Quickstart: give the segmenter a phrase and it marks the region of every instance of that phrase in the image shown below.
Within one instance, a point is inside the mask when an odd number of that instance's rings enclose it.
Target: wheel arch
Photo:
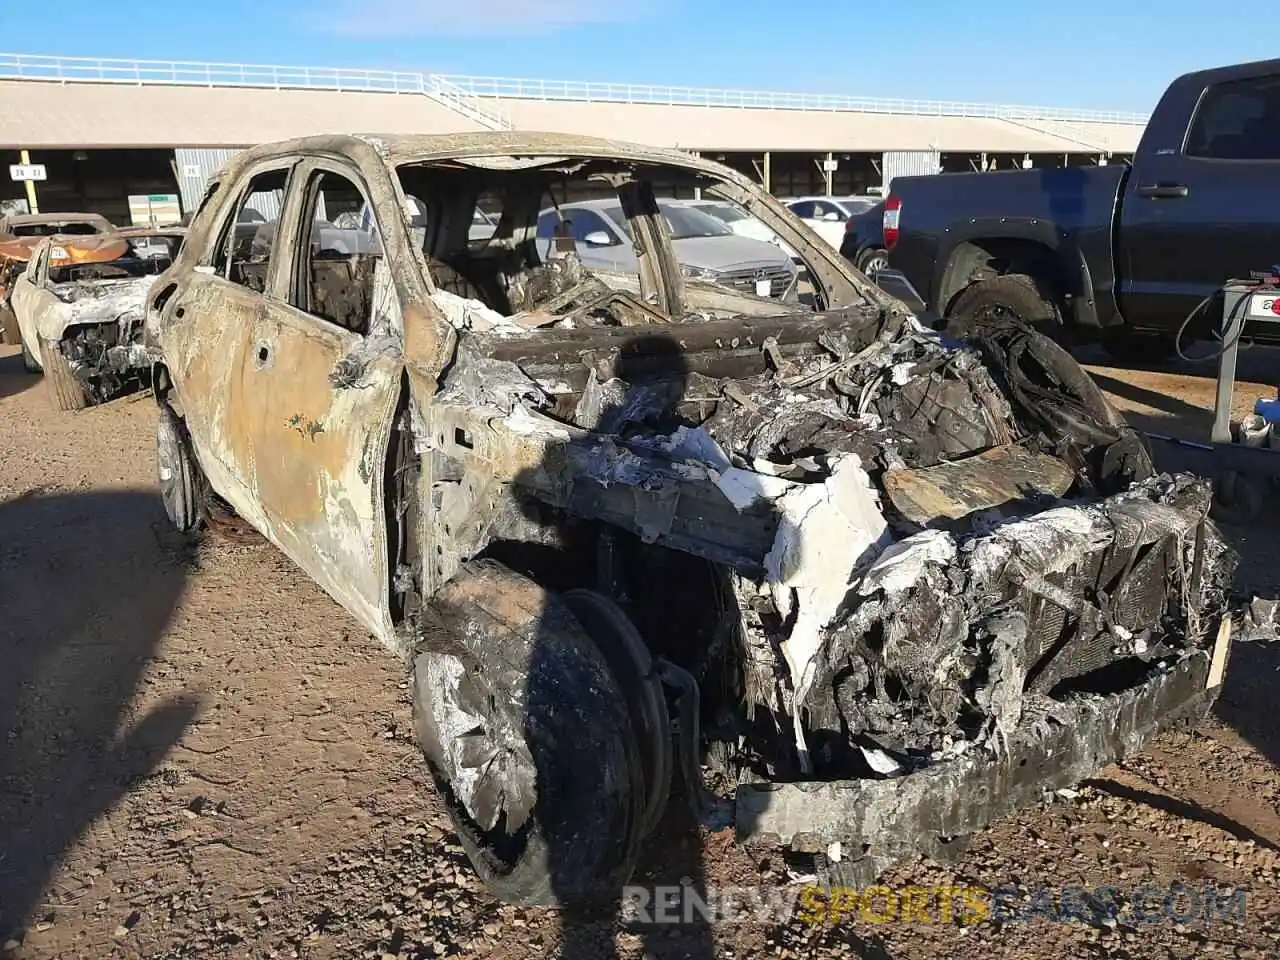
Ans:
[[[972,284],[981,280],[1009,274],[1025,274],[1044,287],[1046,293],[1059,299],[1076,292],[1064,263],[1064,251],[1043,236],[976,236],[956,243],[942,268],[935,308],[942,314],[949,312],[957,297]]]

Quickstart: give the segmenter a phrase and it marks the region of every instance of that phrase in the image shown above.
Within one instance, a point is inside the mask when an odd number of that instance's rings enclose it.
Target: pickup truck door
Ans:
[[[280,260],[277,295],[265,298],[265,308],[255,319],[240,391],[251,415],[246,423],[254,463],[256,503],[265,516],[273,541],[367,628],[385,640],[390,635],[390,580],[384,495],[387,448],[401,395],[404,363],[398,345],[387,335],[390,326],[398,327],[399,303],[384,252],[377,218],[341,227],[332,222],[352,223],[348,214],[369,208],[369,193],[357,171],[335,160],[304,160],[295,174],[276,253]]]
[[[1127,322],[1134,327],[1174,331],[1203,300],[1232,277],[1247,277],[1250,271],[1266,269],[1280,261],[1277,226],[1280,221],[1280,76],[1270,75],[1218,84],[1204,91],[1183,144],[1158,145],[1137,157],[1123,194],[1119,233],[1120,305]],[[1214,328],[1221,319],[1207,306],[1203,320]]]

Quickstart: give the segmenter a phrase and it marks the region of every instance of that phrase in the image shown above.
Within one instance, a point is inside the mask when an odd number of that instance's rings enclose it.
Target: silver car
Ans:
[[[798,268],[786,253],[770,242],[736,235],[723,221],[676,201],[663,200],[658,202],[672,236],[674,252],[686,278],[713,282],[737,291],[764,297],[791,299],[796,295]],[[537,227],[539,251],[544,258],[550,255],[561,222],[561,235],[574,239],[577,254],[588,269],[637,274],[639,267],[625,217],[616,199],[574,202],[541,211]]]

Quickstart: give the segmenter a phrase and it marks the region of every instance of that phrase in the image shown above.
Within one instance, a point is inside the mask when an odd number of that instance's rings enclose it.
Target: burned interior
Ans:
[[[704,821],[842,861],[861,882],[902,856],[942,853],[999,814],[1137,748],[1163,725],[1204,712],[1221,682],[1224,603],[1235,560],[1208,518],[1209,486],[1195,477],[1156,475],[1146,447],[1067,352],[1027,327],[994,325],[942,331],[867,281],[756,185],[722,166],[671,151],[546,134],[481,134],[440,138],[322,138],[253,151],[227,175],[155,300],[162,495],[180,529],[198,524],[199,474],[411,664],[418,736],[472,862],[497,896],[525,903],[566,903],[616,892],[676,787]],[[757,217],[805,263],[794,292],[682,270],[659,199],[715,195]],[[625,216],[631,270],[587,267],[584,227],[558,212],[576,201],[611,198]],[[262,196],[280,222],[245,212]]]
[[[739,783],[898,778],[971,756],[1000,757],[1022,730],[1068,726],[1082,743],[1102,735],[1071,709],[1080,699],[1114,697],[1194,655],[1201,667],[1216,633],[1234,560],[1208,520],[1208,487],[1197,479],[1156,476],[1144,445],[1066,352],[1027,328],[935,332],[866,285],[817,263],[807,293],[790,305],[685,278],[671,261],[654,186],[719,190],[769,221],[774,213],[737,186],[686,170],[610,160],[484,159],[401,167],[403,191],[416,199],[415,236],[438,288],[435,301],[459,332],[455,356],[432,403],[414,406],[421,476],[400,486],[396,515],[421,519],[428,544],[406,546],[402,602],[409,609],[456,577],[494,577],[489,559],[559,592],[587,586],[614,599],[673,688],[696,696],[696,722],[678,722],[676,758],[641,743],[650,806],[667,792],[651,780],[676,766],[703,814],[717,808],[698,770],[705,763],[721,799]],[[638,278],[583,270],[567,229],[540,252],[529,228],[543,206],[592,190],[616,193],[640,248]],[[443,744],[437,758],[468,816],[487,829],[523,821],[518,763],[469,781],[463,760]],[[863,844],[868,871],[940,839],[921,827],[912,844],[886,833]],[[478,244],[465,239],[477,196],[502,198],[498,229]],[[665,719],[632,713],[636,731],[667,731]],[[457,726],[446,715],[457,699],[439,691],[438,729]],[[459,682],[457,673],[432,672],[441,686]],[[785,838],[803,846],[804,822]]]

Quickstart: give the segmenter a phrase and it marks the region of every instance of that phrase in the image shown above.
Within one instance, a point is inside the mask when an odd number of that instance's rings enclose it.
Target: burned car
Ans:
[[[816,853],[856,883],[909,856],[942,856],[1004,811],[1089,775],[1173,723],[1197,720],[1219,692],[1229,638],[1223,611],[1235,559],[1208,518],[1209,486],[1191,475],[1157,475],[1144,444],[1067,352],[1033,330],[1010,324],[941,331],[871,284],[755,184],[725,167],[683,153],[576,136],[515,132],[426,137],[323,137],[259,147],[241,154],[213,181],[177,263],[158,283],[149,306],[147,344],[154,354],[159,484],[168,515],[183,532],[230,508],[258,529],[409,666],[419,742],[471,862],[496,896],[523,904],[576,904],[616,895],[672,795],[680,793],[709,825],[735,825],[739,837]],[[804,261],[808,289],[793,303],[682,275],[655,193],[696,188],[743,208],[771,228]],[[637,271],[587,270],[567,229],[539,245],[538,211],[612,194],[627,218]],[[237,228],[244,208],[278,212],[251,235]],[[481,242],[469,236],[481,200],[498,224]]]
[[[149,357],[141,342],[147,295],[154,280],[170,266],[182,244],[183,230],[135,228],[99,236],[56,235],[42,241],[13,285],[9,300],[21,334],[27,365],[43,372],[55,407],[72,411],[112,398],[150,376]]]

